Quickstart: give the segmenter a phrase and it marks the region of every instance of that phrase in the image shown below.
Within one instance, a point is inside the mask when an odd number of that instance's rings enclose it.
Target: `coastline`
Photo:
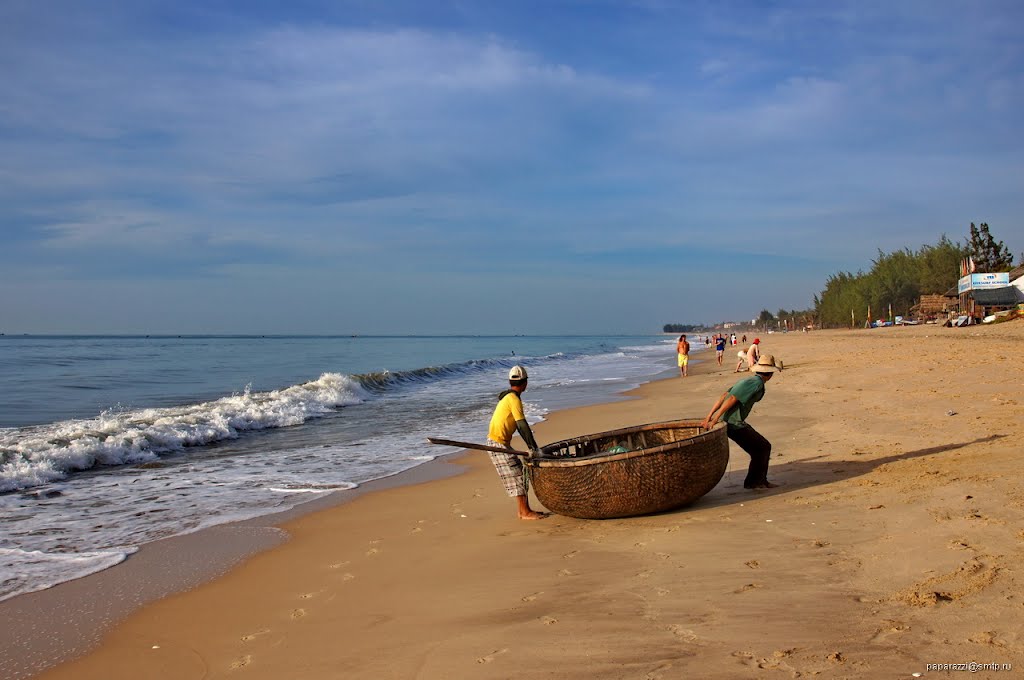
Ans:
[[[462,468],[452,460],[458,453],[450,453],[389,476],[367,481],[354,488],[336,492],[278,512],[207,527],[196,531],[143,544],[124,561],[106,569],[41,590],[23,594],[0,602],[0,619],[27,623],[12,635],[0,637],[0,675],[7,680],[19,680],[35,677],[50,668],[83,655],[96,648],[105,634],[138,610],[162,598],[188,591],[221,577],[259,553],[287,543],[291,535],[280,525],[309,513],[322,511],[349,503],[362,495],[425,482],[459,474]]]
[[[470,452],[427,464],[443,477],[349,493],[339,506],[321,510],[302,505],[301,517],[276,519],[291,539],[245,559],[220,578],[145,605],[113,629],[94,652],[41,674],[41,678],[227,677],[244,670],[246,677],[539,677],[557,668],[559,677],[730,677],[759,668],[847,677],[922,671],[927,662],[996,660],[1024,668],[1017,566],[1024,542],[1024,501],[1013,483],[1023,411],[1011,370],[988,375],[1000,361],[1012,362],[1024,329],[1011,324],[972,331],[923,327],[763,336],[762,345],[787,363],[750,419],[775,445],[770,478],[784,485],[767,493],[742,490],[747,456],[733,447],[727,475],[714,491],[688,508],[655,516],[589,522],[556,516],[532,524],[518,521],[486,457]],[[541,442],[638,423],[705,415],[712,401],[737,378],[728,351],[721,370],[708,352],[685,380],[676,377],[645,384],[618,401],[554,412],[534,430]]]

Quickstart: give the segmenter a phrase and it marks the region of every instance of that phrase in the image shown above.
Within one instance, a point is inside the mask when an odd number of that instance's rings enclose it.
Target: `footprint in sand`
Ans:
[[[230,670],[239,670],[249,665],[252,661],[252,656],[248,655],[245,655],[230,664]]]
[[[988,563],[994,559],[986,555],[973,558],[952,572],[932,577],[893,595],[892,599],[914,606],[935,606],[941,603],[959,600],[988,588],[999,576],[1002,568]]]
[[[575,574],[576,573],[568,569],[563,569],[558,572],[559,577],[560,576],[574,576]]]
[[[543,594],[543,591],[539,591],[539,592],[524,596],[521,599],[521,601],[526,602],[531,602],[536,600],[539,596]]]
[[[699,639],[695,632],[678,624],[674,624],[667,626],[667,630],[679,639],[685,642],[691,643],[695,642]]]
[[[999,647],[1005,647],[1007,642],[996,634],[998,633],[991,631],[984,631],[975,634],[967,638],[967,641],[976,644],[987,645]]]
[[[493,662],[497,657],[506,653],[509,651],[507,648],[502,648],[504,649],[497,650],[485,656],[481,657],[477,659],[477,663],[481,664]]]
[[[270,629],[263,629],[252,633],[241,636],[240,641],[243,642],[249,642],[263,635],[270,633]]]
[[[664,673],[674,666],[668,662],[663,662],[654,669],[650,671],[644,676],[644,680],[660,680],[664,677]]]
[[[370,556],[374,556],[380,553],[381,552],[379,548],[375,547],[371,547],[365,554],[369,557]]]
[[[562,556],[563,559],[570,559],[574,557],[578,554],[579,551],[575,550],[572,551],[563,555]]]
[[[870,640],[870,643],[879,643],[894,635],[910,630],[910,626],[899,621],[891,620],[884,620],[883,624]]]
[[[351,561],[343,561],[345,562],[341,562],[330,564],[329,567],[331,569],[339,569],[344,566],[346,566],[351,563],[349,562]]]
[[[539,619],[543,624],[548,625],[552,625],[558,622],[558,619],[554,617],[545,615]]]
[[[747,566],[752,569],[756,569],[760,567],[760,564],[758,560],[750,560],[743,563]]]
[[[306,600],[314,598],[317,594],[318,593],[305,593],[301,595],[300,594],[300,599]]]
[[[301,608],[297,608],[292,610],[290,617],[295,620],[305,617],[307,613],[305,609]]]
[[[738,594],[746,592],[753,590],[762,588],[763,586],[757,583],[748,583],[738,589],[733,591],[734,594]]]

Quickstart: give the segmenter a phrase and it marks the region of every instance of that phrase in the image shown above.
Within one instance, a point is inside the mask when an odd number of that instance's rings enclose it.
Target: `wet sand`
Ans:
[[[592,522],[556,516],[537,522],[519,522],[485,454],[467,453],[439,465],[466,469],[463,474],[375,491],[280,524],[291,539],[249,558],[218,579],[142,607],[111,631],[93,652],[39,675],[48,679],[209,678],[568,678],[905,677],[935,675],[926,664],[1008,664],[1019,674],[1024,668],[1024,491],[1017,476],[1024,425],[1021,354],[1024,322],[951,330],[934,326],[762,335],[762,350],[784,359],[787,369],[772,380],[749,421],[774,444],[769,479],[783,486],[765,492],[742,489],[748,457],[733,445],[728,472],[716,489],[690,507],[654,516]],[[703,418],[718,395],[735,381],[735,350],[717,368],[712,351],[698,355],[689,375],[641,386],[630,400],[557,412],[534,430],[541,443],[589,432],[682,417]],[[972,677],[1012,677],[1013,672],[982,670]]]

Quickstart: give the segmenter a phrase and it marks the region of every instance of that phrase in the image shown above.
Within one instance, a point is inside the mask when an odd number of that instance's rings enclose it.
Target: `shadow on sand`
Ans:
[[[713,491],[689,506],[665,513],[685,512],[689,509],[719,507],[746,500],[789,493],[813,487],[863,476],[886,464],[926,457],[979,444],[997,441],[1008,436],[1004,434],[995,434],[964,442],[946,444],[867,460],[847,459],[821,460],[827,457],[823,455],[780,463],[774,456],[769,471],[769,479],[781,485],[773,489],[753,490],[743,489],[742,482],[746,472],[745,467],[727,472],[724,478]],[[730,456],[734,456],[733,462],[749,460],[747,454],[734,444],[730,445]]]

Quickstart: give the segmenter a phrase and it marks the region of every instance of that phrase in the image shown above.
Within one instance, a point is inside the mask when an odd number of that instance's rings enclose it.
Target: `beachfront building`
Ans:
[[[957,311],[958,302],[955,288],[945,294],[937,294],[921,295],[917,303],[910,310],[910,318],[920,321],[932,321],[940,318],[945,319]]]
[[[1024,291],[1011,283],[1010,273],[969,273],[960,279],[957,286],[960,314],[974,319],[978,319],[1002,311],[1016,308],[1019,303],[1024,302]],[[1017,279],[1021,278],[1018,272]]]
[[[1018,300],[1024,301],[1024,263],[1009,272],[1008,277],[1011,285],[1017,289]]]

